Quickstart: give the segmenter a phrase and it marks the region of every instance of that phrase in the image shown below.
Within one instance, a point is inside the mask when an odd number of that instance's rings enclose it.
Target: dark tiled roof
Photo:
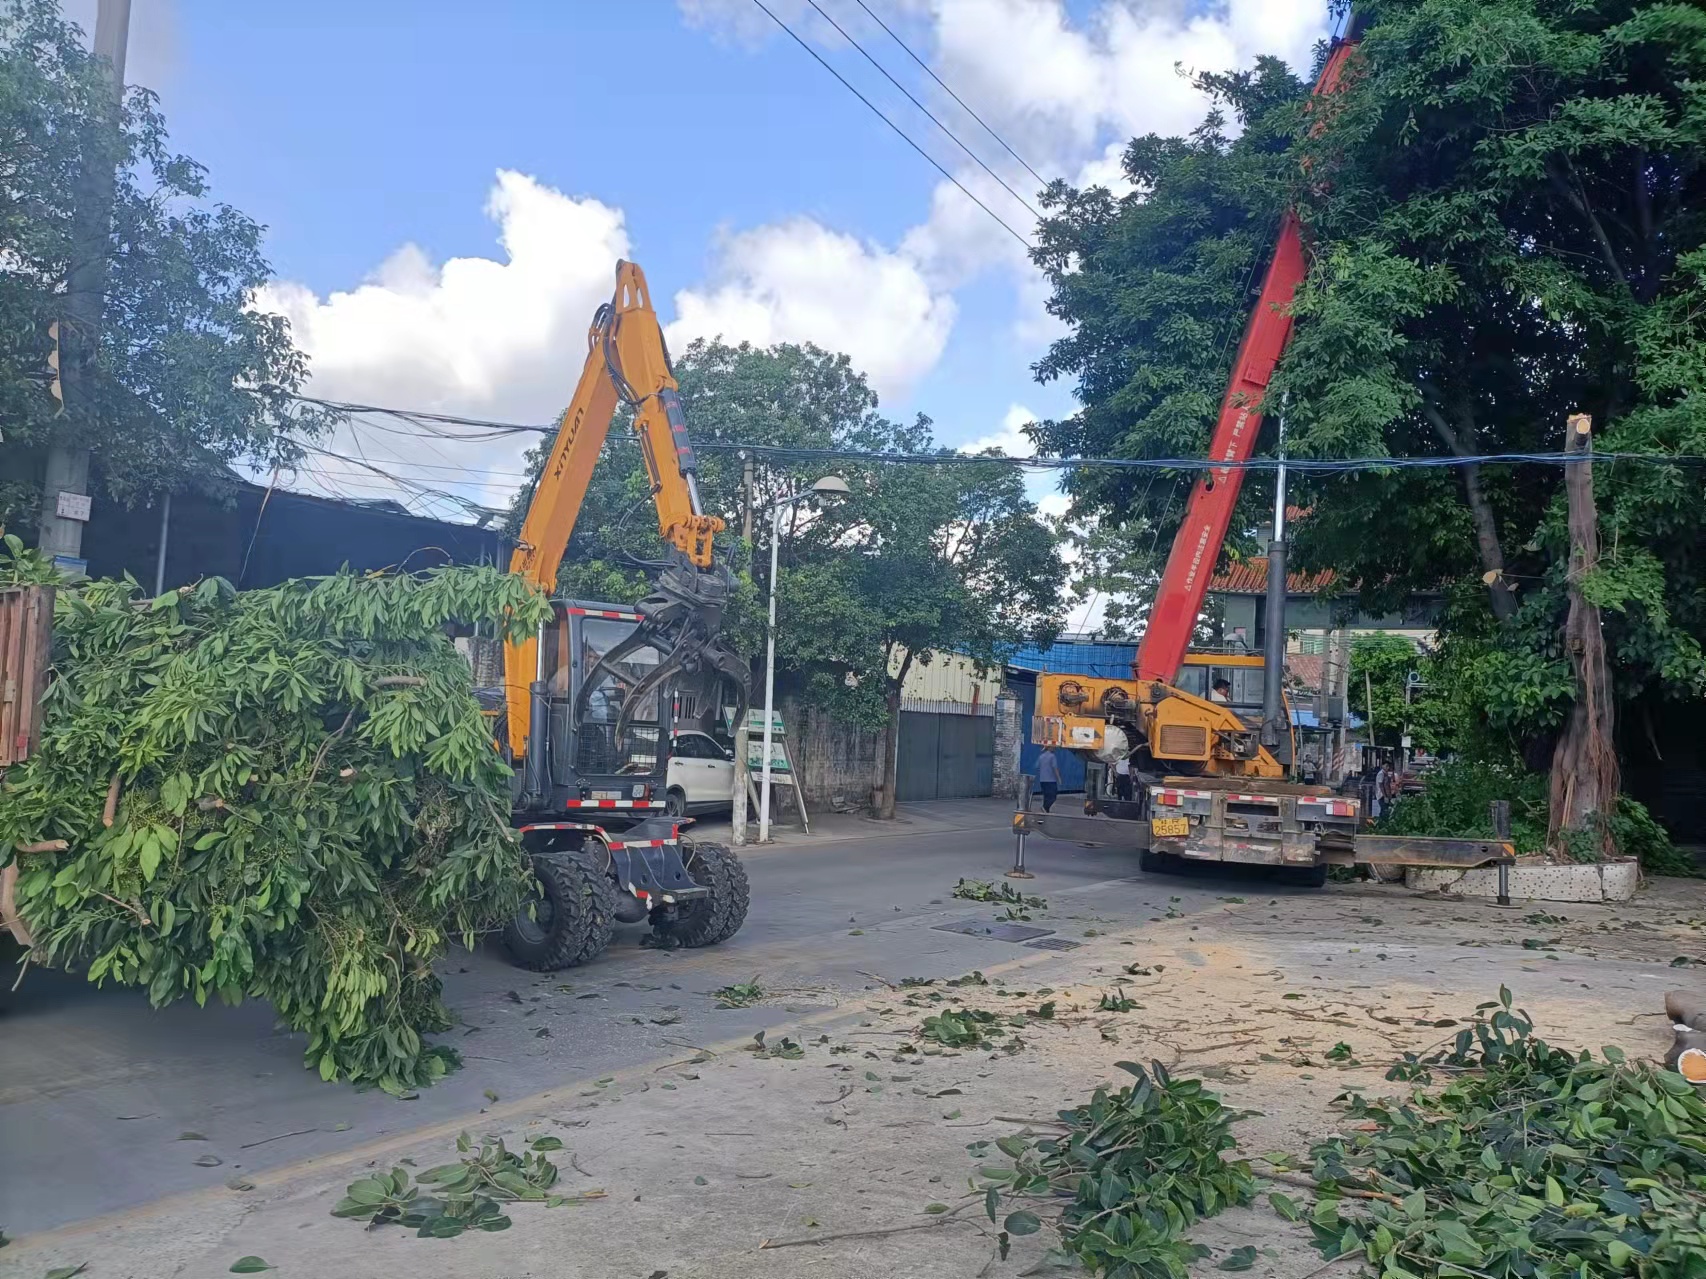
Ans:
[[[1264,556],[1254,556],[1229,565],[1226,571],[1211,576],[1208,588],[1210,592],[1238,594],[1264,594],[1267,588],[1269,560]],[[1292,572],[1287,574],[1287,592],[1294,595],[1314,595],[1326,592],[1336,582],[1336,573],[1328,569],[1309,574]]]

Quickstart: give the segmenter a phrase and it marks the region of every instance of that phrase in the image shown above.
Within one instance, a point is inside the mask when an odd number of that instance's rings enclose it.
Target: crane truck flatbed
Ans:
[[[1035,834],[1070,842],[1136,851],[1145,871],[1167,871],[1188,862],[1287,868],[1302,882],[1323,882],[1328,865],[1467,869],[1511,864],[1515,849],[1508,840],[1376,835],[1355,829],[1361,811],[1357,802],[1314,787],[1268,781],[1259,792],[1246,791],[1240,779],[1183,777],[1165,779],[1150,789],[1183,802],[1167,806],[1161,814],[1144,817],[1135,812],[1142,802],[1089,804],[1090,811],[1042,811],[1034,802],[1032,778],[1023,779],[1012,825],[1017,836]],[[1162,824],[1183,820],[1188,828],[1179,834]],[[1229,804],[1234,826],[1227,827]]]

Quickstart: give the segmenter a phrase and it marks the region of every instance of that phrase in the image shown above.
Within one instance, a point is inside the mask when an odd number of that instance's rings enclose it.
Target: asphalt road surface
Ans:
[[[946,931],[940,925],[992,918],[992,910],[950,897],[958,878],[996,879],[1011,861],[1008,807],[997,800],[907,806],[899,823],[854,837],[747,851],[753,904],[740,934],[712,950],[667,952],[640,948],[643,927],[620,927],[612,949],[592,965],[558,974],[538,975],[511,966],[498,946],[452,951],[443,964],[447,999],[460,1024],[444,1038],[464,1055],[464,1068],[411,1102],[322,1082],[302,1065],[303,1037],[279,1029],[267,1005],[150,1008],[137,990],[94,988],[76,976],[31,970],[16,993],[0,996],[0,1123],[8,1148],[30,1156],[9,1160],[0,1178],[0,1225],[16,1236],[348,1148],[415,1127],[477,1115],[493,1093],[507,1101],[556,1088],[594,1089],[600,1076],[621,1068],[690,1057],[696,1045],[729,1041],[834,1005],[840,996],[883,978],[950,976],[1024,955],[1020,942]],[[1026,858],[1036,877],[1024,889],[1050,898],[1051,911],[1033,925],[1061,941],[1097,926],[1195,910],[1236,889],[1237,880],[1141,876],[1130,853],[1031,837]],[[754,1008],[718,1010],[712,991],[755,977],[785,1000]],[[1265,894],[1297,891],[1264,883]]]

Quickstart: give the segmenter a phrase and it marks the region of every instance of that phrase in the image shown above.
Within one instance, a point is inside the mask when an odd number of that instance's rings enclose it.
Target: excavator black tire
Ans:
[[[684,947],[703,947],[717,944],[735,934],[743,924],[749,907],[750,891],[746,871],[737,856],[724,844],[696,842],[689,848],[684,847],[688,873],[696,883],[710,889],[709,895],[691,900],[679,909],[675,919],[654,924],[654,930],[659,936]]]
[[[529,916],[527,907],[505,927],[503,938],[506,947],[518,965],[535,971],[550,972],[585,964],[607,949],[614,932],[615,886],[594,854],[581,850],[537,851],[533,855],[533,867],[543,898],[532,900],[533,914]]]

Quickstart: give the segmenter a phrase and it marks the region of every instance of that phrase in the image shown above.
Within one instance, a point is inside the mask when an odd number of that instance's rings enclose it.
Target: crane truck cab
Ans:
[[[1328,862],[1350,851],[1360,820],[1360,804],[1322,788],[1290,783],[1284,761],[1293,758],[1289,704],[1281,693],[1281,717],[1287,728],[1278,741],[1264,730],[1265,683],[1264,656],[1243,650],[1185,653],[1174,681],[1040,675],[1033,740],[1071,749],[1104,766],[1122,757],[1131,759],[1140,784],[1132,801],[1108,800],[1090,791],[1085,813],[1128,824],[1145,870],[1165,870],[1185,860],[1274,866],[1311,885],[1324,882]],[[1231,684],[1226,703],[1210,697],[1216,683]]]

